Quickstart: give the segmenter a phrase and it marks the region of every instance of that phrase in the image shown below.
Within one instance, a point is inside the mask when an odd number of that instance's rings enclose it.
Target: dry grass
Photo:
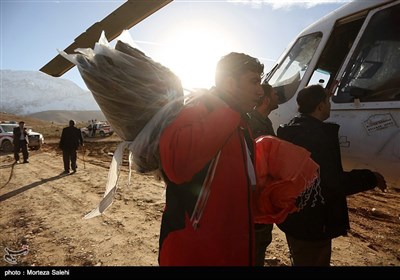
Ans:
[[[3,112],[0,112],[0,121],[14,121],[18,123],[21,120],[25,122],[25,127],[30,128],[36,132],[42,133],[45,139],[59,138],[61,135],[62,129],[69,124],[61,124],[57,123],[24,116],[20,116]],[[86,123],[82,122],[77,122],[76,127],[81,128],[87,125]]]

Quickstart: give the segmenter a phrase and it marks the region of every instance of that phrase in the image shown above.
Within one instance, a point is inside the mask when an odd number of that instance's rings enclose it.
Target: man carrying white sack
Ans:
[[[250,136],[245,118],[245,114],[251,111],[257,103],[263,92],[260,84],[264,66],[256,59],[243,53],[229,53],[218,62],[215,79],[215,86],[209,92],[187,104],[176,118],[163,132],[160,139],[160,156],[164,179],[167,185],[166,194],[166,205],[161,224],[159,261],[160,265],[185,266],[199,265],[204,266],[246,266],[254,264],[254,233],[251,209],[252,195],[252,188],[256,183],[253,165],[254,143]]]

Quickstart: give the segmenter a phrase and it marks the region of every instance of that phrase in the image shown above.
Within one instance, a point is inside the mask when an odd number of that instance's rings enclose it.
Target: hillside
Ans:
[[[29,115],[25,116],[21,116],[4,112],[0,112],[0,121],[14,121],[18,122],[22,120],[24,121],[26,127],[31,129],[36,132],[42,133],[45,139],[45,142],[47,142],[52,138],[59,138],[61,134],[62,128],[67,126],[70,119],[76,120],[76,126],[79,128],[86,126],[89,119],[96,119],[100,121],[105,119],[103,114],[99,111],[49,111],[47,112],[42,112]]]
[[[5,112],[0,112],[0,121],[14,121],[18,122],[22,120],[25,122],[26,126],[48,125],[49,125],[49,122],[44,120],[39,119],[34,117],[28,117],[30,116],[24,117],[26,116],[21,116]]]
[[[2,100],[0,104],[0,111],[22,115],[51,110],[100,110],[90,91],[81,88],[74,83],[65,79],[52,77],[41,72],[37,71],[22,71],[0,70],[1,78],[1,94]]]
[[[93,120],[95,119],[99,121],[107,121],[102,111],[98,110],[72,111],[74,110],[50,110],[46,111],[29,114],[26,116],[46,121],[63,124],[67,124],[70,119],[74,120],[77,122],[88,122],[88,120]]]

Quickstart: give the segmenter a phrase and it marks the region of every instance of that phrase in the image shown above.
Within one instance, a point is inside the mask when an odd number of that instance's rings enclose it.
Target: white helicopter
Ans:
[[[388,183],[399,186],[400,182],[400,1],[354,1],[334,11],[302,31],[281,56],[272,70],[265,79],[277,90],[281,104],[270,116],[275,128],[281,124],[285,124],[296,114],[297,108],[296,98],[298,91],[308,85],[319,83],[331,92],[332,96],[331,116],[327,121],[339,124],[340,145],[345,169],[360,168],[367,168],[378,171],[384,175]]]
[[[280,106],[270,116],[276,130],[279,125],[286,123],[297,114],[296,96],[299,90],[310,84],[319,83],[332,93],[332,111],[329,121],[340,124],[340,140],[345,169],[358,168],[367,168],[378,171],[383,174],[390,185],[400,186],[400,0],[382,0],[378,1],[355,1],[345,5],[324,17],[301,32],[282,55],[265,79],[276,89],[280,98]],[[73,53],[76,48],[93,48],[103,30],[110,41],[118,36],[124,29],[128,29],[173,0],[141,1],[129,0],[100,22],[96,23],[75,39],[74,43],[64,50],[67,53]],[[59,55],[39,70],[50,75],[59,77],[75,65]]]

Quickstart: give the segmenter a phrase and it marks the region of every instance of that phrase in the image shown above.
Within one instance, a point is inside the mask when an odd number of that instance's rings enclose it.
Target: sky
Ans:
[[[185,88],[203,87],[208,88],[214,84],[214,74],[217,61],[224,55],[233,51],[245,53],[257,58],[265,65],[264,72],[268,72],[287,46],[306,27],[332,11],[350,1],[337,0],[319,1],[264,1],[260,0],[240,1],[207,1],[201,0],[193,1],[175,0],[153,14],[129,30],[134,41],[147,56],[169,68],[179,76]],[[74,39],[96,22],[101,20],[125,2],[112,0],[58,1],[43,0],[39,1],[21,0],[1,0],[0,70],[20,70],[37,71],[57,55],[57,49],[63,50],[71,44]],[[61,77],[72,81],[82,88],[87,89],[76,66]]]

